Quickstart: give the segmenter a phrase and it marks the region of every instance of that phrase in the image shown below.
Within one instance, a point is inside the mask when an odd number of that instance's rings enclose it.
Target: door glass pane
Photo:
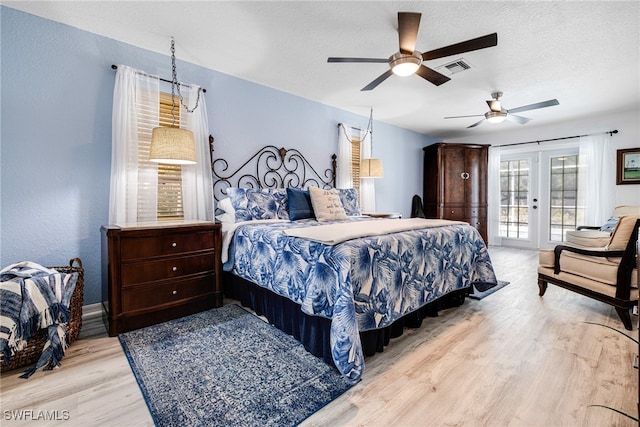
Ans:
[[[528,239],[529,224],[528,209],[529,187],[529,160],[509,160],[500,162],[500,197],[501,201],[500,212],[500,226],[499,231],[501,237],[524,239]]]
[[[550,228],[549,240],[555,242],[564,242],[566,230],[575,230],[577,223],[577,217],[578,159],[577,155],[553,157],[550,160],[551,164],[550,189]]]

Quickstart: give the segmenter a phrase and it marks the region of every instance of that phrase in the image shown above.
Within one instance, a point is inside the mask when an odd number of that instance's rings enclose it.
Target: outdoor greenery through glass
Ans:
[[[528,231],[529,216],[528,207],[530,169],[529,160],[510,160],[500,162],[500,192],[501,196],[500,209],[500,223],[499,232],[501,237],[525,239],[529,238]]]
[[[572,156],[553,157],[550,159],[551,163],[550,190],[550,232],[549,237],[550,241],[559,242],[563,242],[566,230],[575,230],[577,225],[578,209],[578,155],[570,155]]]

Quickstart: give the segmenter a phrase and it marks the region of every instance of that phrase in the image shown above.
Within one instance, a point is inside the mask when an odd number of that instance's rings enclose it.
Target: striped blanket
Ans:
[[[39,360],[34,367],[27,370],[21,377],[28,378],[41,367],[47,370],[59,365],[67,346],[66,335],[66,325],[70,319],[69,305],[78,277],[77,273],[67,274],[46,268],[36,263],[26,261],[8,266],[0,271],[0,347],[6,364],[17,352],[23,349],[28,339],[41,329],[46,329],[48,337]]]

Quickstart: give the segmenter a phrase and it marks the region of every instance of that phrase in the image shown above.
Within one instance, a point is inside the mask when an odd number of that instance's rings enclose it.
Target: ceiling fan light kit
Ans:
[[[531,119],[513,114],[521,112],[544,108],[552,106],[559,105],[558,99],[553,99],[523,106],[511,109],[507,109],[503,108],[500,99],[504,93],[498,91],[491,94],[492,100],[485,101],[491,110],[481,115],[472,115],[460,116],[444,117],[445,119],[475,117],[483,117],[485,118],[467,127],[468,128],[472,128],[478,126],[485,120],[494,124],[503,122],[507,120],[523,125],[529,122]]]
[[[390,68],[360,90],[365,91],[372,90],[392,75],[407,76],[415,74],[437,86],[447,82],[450,78],[426,66],[423,62],[486,48],[497,45],[497,33],[490,34],[450,45],[422,53],[415,49],[421,17],[421,13],[409,12],[398,12],[398,24],[399,52],[393,54],[388,59],[370,58],[329,57],[327,62],[332,63],[340,62],[361,63],[387,63]]]
[[[488,122],[493,123],[501,123],[506,120],[507,116],[507,113],[502,111],[490,111],[486,113],[485,114],[485,118]]]
[[[415,73],[421,65],[422,59],[421,52],[415,51],[410,54],[396,53],[389,58],[389,64],[393,73],[399,76],[408,76]]]

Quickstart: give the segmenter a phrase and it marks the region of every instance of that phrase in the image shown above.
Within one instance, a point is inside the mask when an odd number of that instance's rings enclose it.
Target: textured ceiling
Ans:
[[[532,127],[604,113],[640,109],[640,1],[335,1],[206,1],[27,1],[3,1],[4,5],[147,49],[168,55],[170,35],[176,38],[176,58],[366,116],[372,106],[375,119],[445,139],[517,128],[521,126]],[[427,62],[432,69],[461,58],[472,65],[471,69],[451,76],[451,81],[437,87],[415,75],[407,77],[392,76],[371,92],[360,92],[361,88],[388,69],[386,64],[326,63],[329,56],[386,58],[398,50],[397,11],[422,12],[422,17],[416,49],[423,52],[494,32],[498,32],[498,46],[490,48]],[[496,89],[504,92],[503,105],[507,109],[555,98],[561,105],[519,114],[533,120],[525,125],[508,122],[496,125],[485,122],[472,129],[465,128],[480,118],[442,119],[446,116],[482,114],[488,110],[485,102]]]

